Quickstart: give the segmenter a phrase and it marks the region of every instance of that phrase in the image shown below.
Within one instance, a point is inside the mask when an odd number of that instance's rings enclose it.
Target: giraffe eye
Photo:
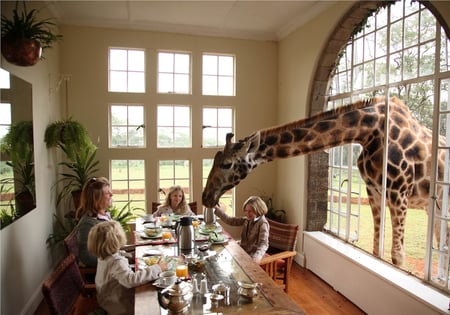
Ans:
[[[232,167],[232,163],[224,163],[220,165],[220,168],[223,169],[230,169]]]

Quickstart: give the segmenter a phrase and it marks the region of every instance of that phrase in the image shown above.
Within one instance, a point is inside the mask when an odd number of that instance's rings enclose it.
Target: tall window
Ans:
[[[144,107],[140,105],[117,105],[110,105],[110,119],[109,123],[110,127],[110,147],[145,147],[145,135],[144,131],[145,127],[144,122]]]
[[[208,107],[203,108],[203,147],[215,147],[224,146],[226,141],[226,134],[233,131],[233,112],[232,108],[214,107]]]
[[[235,96],[235,56],[203,54],[203,68],[202,73],[203,95],[233,96]]]
[[[109,85],[108,92],[114,92],[145,93],[145,57],[144,50],[111,48],[109,51]]]
[[[166,194],[170,187],[176,185],[181,186],[185,194],[185,197],[188,202],[192,201],[191,194],[191,181],[190,160],[159,160],[159,186]],[[161,195],[160,198],[164,198]],[[162,199],[159,201],[163,201]]]
[[[191,133],[191,119],[190,108],[189,106],[165,105],[159,105],[157,109],[157,144],[158,148],[173,148],[175,147],[184,148],[192,146]]]
[[[190,60],[191,58],[189,53],[160,52],[158,54],[158,93],[168,93],[191,94],[191,67]]]
[[[406,262],[405,269],[420,277],[431,281],[434,285],[449,291],[449,249],[444,237],[450,217],[448,213],[449,162],[450,148],[449,108],[448,85],[450,78],[449,66],[450,42],[432,14],[419,2],[401,1],[381,9],[367,20],[366,26],[353,36],[341,55],[331,83],[331,93],[328,107],[333,108],[359,99],[376,95],[396,96],[405,101],[417,119],[424,125],[447,138],[447,145],[437,147],[447,157],[445,176],[436,180],[436,185],[430,192],[444,190],[443,198],[429,204],[434,210],[434,215],[428,217],[423,209],[408,209],[405,231]],[[332,233],[372,253],[373,224],[364,184],[360,180],[355,162],[360,150],[356,144],[332,149],[329,155],[329,188],[328,219],[326,227]],[[391,228],[389,211],[385,211],[385,233],[381,234],[385,243],[383,256],[385,260],[390,261],[390,248]],[[428,227],[436,225],[441,227],[441,240],[433,239],[433,246],[426,243]],[[428,219],[435,221],[430,226],[425,223]],[[437,206],[443,212],[438,214]],[[418,226],[414,226],[414,221],[418,221]],[[436,152],[431,156],[437,156]]]
[[[132,208],[133,207],[145,209],[146,204],[145,181],[145,164],[144,160],[111,160],[111,164],[110,179],[114,202],[114,205],[120,208],[127,204],[130,200]]]

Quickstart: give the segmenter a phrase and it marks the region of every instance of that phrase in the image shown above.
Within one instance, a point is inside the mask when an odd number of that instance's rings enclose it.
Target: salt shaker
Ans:
[[[192,293],[194,294],[199,293],[198,282],[196,278],[195,277],[192,281],[192,288],[193,286]]]
[[[206,279],[202,279],[200,285],[200,293],[203,294],[207,294],[208,292],[207,281]]]

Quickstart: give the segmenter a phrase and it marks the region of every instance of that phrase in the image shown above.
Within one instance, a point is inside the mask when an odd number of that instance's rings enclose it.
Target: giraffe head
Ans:
[[[255,155],[258,151],[260,140],[260,133],[256,132],[248,137],[235,143],[230,142],[234,135],[230,132],[226,137],[226,143],[223,151],[218,151],[215,156],[213,165],[208,177],[202,196],[202,202],[205,207],[213,207],[217,205],[221,196],[227,191],[238,185],[240,181],[244,179],[259,163],[255,160]]]

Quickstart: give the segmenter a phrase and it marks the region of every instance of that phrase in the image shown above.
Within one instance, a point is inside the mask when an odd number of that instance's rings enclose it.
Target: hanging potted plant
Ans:
[[[11,126],[9,131],[3,138],[0,147],[0,152],[4,154],[8,162],[6,164],[12,168],[13,172],[13,177],[9,178],[5,178],[1,180],[1,184],[11,185],[14,188],[15,194],[17,216],[22,216],[36,207],[35,196],[35,186],[34,163],[33,130],[33,126],[32,121],[20,121]]]
[[[54,43],[62,38],[62,35],[54,34],[50,28],[56,25],[51,18],[40,20],[37,19],[38,10],[34,9],[29,12],[27,12],[24,0],[23,5],[23,9],[19,14],[18,9],[18,2],[16,2],[16,7],[12,12],[12,18],[10,19],[3,14],[1,18],[1,50],[2,54],[8,62],[21,66],[31,66],[37,63],[41,56],[44,49],[51,48]]]
[[[60,173],[61,177],[56,184],[62,184],[62,187],[57,197],[57,205],[69,195],[72,195],[76,209],[79,204],[79,198],[83,185],[99,171],[99,161],[96,159],[97,147],[92,143],[87,130],[80,122],[70,119],[57,121],[48,125],[45,131],[44,140],[48,148],[55,147],[59,148],[65,154],[66,160],[58,164],[63,167],[63,171]]]

